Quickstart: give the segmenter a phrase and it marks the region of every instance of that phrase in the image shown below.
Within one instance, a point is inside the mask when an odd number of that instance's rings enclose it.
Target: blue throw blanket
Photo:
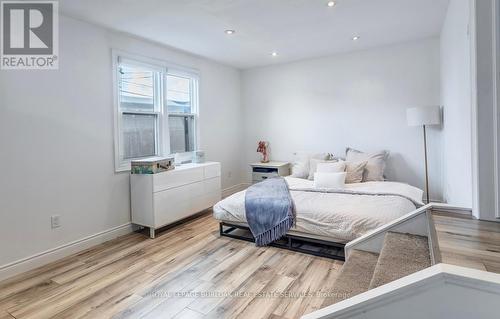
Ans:
[[[295,220],[295,212],[293,202],[289,190],[288,185],[284,178],[280,177],[275,178],[270,178],[259,183],[252,185],[247,189],[245,197],[245,206],[246,218],[255,240],[257,246],[264,246],[283,237],[294,224]]]

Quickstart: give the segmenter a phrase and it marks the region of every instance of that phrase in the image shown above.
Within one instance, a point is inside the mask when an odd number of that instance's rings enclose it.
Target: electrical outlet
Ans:
[[[227,174],[228,178],[231,178],[232,177],[232,173],[230,170]]]
[[[54,215],[52,216],[51,217],[51,225],[52,229],[57,228],[61,226],[60,215]]]

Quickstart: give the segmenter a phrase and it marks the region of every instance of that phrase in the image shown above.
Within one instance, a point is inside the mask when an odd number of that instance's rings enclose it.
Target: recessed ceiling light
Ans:
[[[277,52],[273,52],[270,54],[274,57],[278,56],[278,53]]]
[[[334,1],[329,1],[327,4],[328,7],[334,7],[336,4],[336,2]]]
[[[237,31],[230,29],[228,29],[224,31],[226,34],[231,35],[235,33]]]
[[[357,36],[353,36],[352,39],[354,41],[356,41],[360,39],[360,36],[356,35]]]

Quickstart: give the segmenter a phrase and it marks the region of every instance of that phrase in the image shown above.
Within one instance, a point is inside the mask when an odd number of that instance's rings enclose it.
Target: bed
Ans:
[[[369,182],[349,184],[342,190],[315,189],[313,181],[299,178],[286,177],[296,210],[296,225],[287,233],[293,237],[308,238],[318,241],[337,244],[344,244],[361,236],[366,233],[406,214],[423,205],[422,200],[422,190],[404,183],[394,182]],[[241,191],[230,196],[217,203],[213,209],[214,216],[221,224],[221,235],[223,234],[222,225],[231,226],[244,229],[247,225],[245,215],[245,191]]]

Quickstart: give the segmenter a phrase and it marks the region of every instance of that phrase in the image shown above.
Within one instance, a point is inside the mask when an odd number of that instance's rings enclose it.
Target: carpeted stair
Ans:
[[[390,232],[388,232],[384,239],[384,244],[377,263],[369,288],[372,289],[390,282],[401,278],[431,266],[429,247],[427,237],[415,235]]]
[[[344,264],[336,280],[332,293],[332,298],[327,302],[331,304],[341,301],[350,297],[361,293],[367,291],[374,273],[379,255],[374,253],[357,250],[353,250],[347,260]]]
[[[385,236],[383,245],[380,255],[373,253],[357,250],[353,250],[344,264],[337,278],[332,292],[333,298],[329,299],[330,304],[335,303],[401,278],[431,266],[431,262],[428,241],[427,237],[402,233],[388,232]]]

